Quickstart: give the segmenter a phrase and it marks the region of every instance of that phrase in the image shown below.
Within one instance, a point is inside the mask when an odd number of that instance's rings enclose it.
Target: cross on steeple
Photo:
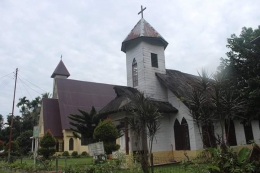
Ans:
[[[138,16],[141,12],[141,16],[143,19],[143,12],[146,8],[147,7],[143,8],[141,4],[141,10],[138,14]]]
[[[62,61],[62,54],[60,58],[61,58]]]

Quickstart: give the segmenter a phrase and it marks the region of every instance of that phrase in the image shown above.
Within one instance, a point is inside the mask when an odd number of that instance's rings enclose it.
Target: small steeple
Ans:
[[[121,50],[121,51],[126,52],[126,46],[133,40],[141,39],[146,40],[152,40],[160,42],[164,46],[164,50],[167,47],[168,43],[151,25],[143,18],[141,18],[128,35],[124,40],[122,43]]]
[[[59,63],[51,76],[51,78],[54,78],[56,75],[69,77],[70,75],[69,71],[67,69],[62,60],[62,56],[61,55],[61,59]]]

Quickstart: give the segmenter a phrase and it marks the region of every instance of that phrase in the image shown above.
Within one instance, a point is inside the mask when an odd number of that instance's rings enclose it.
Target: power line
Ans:
[[[36,87],[45,92],[48,92],[44,90],[39,87],[26,79],[26,78],[19,74],[22,78]]]
[[[18,77],[22,83],[32,90],[41,95],[43,93],[40,93],[37,91],[33,89],[28,85],[22,81],[22,80],[18,75]]]
[[[19,76],[18,77],[19,81],[20,80],[24,87],[27,92],[31,98],[32,98],[32,97],[25,86],[25,85],[22,80],[21,80]]]
[[[15,73],[13,72],[11,73],[10,73],[1,77],[0,78],[0,79],[5,77],[9,75]]]

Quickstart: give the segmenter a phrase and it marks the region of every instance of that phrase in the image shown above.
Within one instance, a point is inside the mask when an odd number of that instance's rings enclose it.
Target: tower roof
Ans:
[[[142,18],[134,27],[128,35],[124,40],[122,43],[121,49],[124,53],[126,50],[126,44],[131,41],[135,39],[141,38],[145,38],[154,39],[160,41],[163,45],[165,50],[166,46],[167,48],[168,43],[151,25],[144,19]]]
[[[57,75],[59,75],[69,77],[70,75],[69,71],[67,69],[62,60],[60,60],[60,61],[56,68],[51,76],[51,78],[53,78]]]

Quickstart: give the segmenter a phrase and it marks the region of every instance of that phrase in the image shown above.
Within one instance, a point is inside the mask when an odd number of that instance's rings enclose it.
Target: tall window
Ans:
[[[133,87],[138,86],[138,72],[137,63],[135,59],[135,57],[132,64],[132,75],[133,83]]]
[[[231,120],[225,122],[225,127],[226,135],[227,143],[231,146],[236,146],[237,144],[236,136],[235,131],[235,129],[234,122]]]
[[[158,59],[157,54],[151,53],[151,63],[152,67],[154,67],[158,68]]]
[[[175,143],[175,149],[178,150],[190,150],[190,144],[189,135],[189,131],[187,122],[185,118],[183,118],[181,124],[179,123],[178,119],[175,120],[174,127]]]
[[[244,130],[246,139],[246,143],[249,144],[250,144],[250,141],[254,140],[252,129],[251,122],[247,123],[244,123]]]
[[[214,129],[214,125],[212,124],[206,124],[202,126],[202,132],[203,144],[205,148],[214,147],[216,147],[217,146],[216,141],[216,139]]]
[[[73,150],[74,148],[74,142],[73,138],[70,138],[69,141],[69,150]]]

